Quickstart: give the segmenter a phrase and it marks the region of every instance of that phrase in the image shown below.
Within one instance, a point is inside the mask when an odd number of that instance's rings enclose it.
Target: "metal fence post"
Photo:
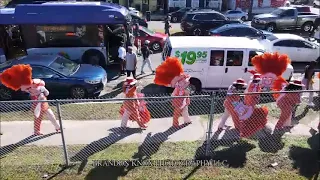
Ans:
[[[210,110],[208,126],[206,140],[205,155],[208,156],[209,154],[210,141],[212,132],[212,127],[213,123],[214,113],[216,98],[216,92],[214,91],[211,95],[211,99]]]
[[[57,99],[56,102],[56,104],[58,116],[59,123],[60,125],[61,135],[63,148],[65,161],[65,165],[68,166],[69,166],[69,160],[67,148],[66,144],[65,139],[64,133],[62,120],[61,115],[61,110],[60,103]]]

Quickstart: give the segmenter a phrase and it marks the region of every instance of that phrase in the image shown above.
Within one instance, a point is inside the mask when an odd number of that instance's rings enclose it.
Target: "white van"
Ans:
[[[165,60],[165,57],[172,56],[179,57],[184,65],[185,72],[191,75],[190,83],[193,85],[196,91],[200,91],[203,89],[222,89],[227,88],[238,78],[242,78],[247,81],[249,81],[252,74],[247,71],[255,69],[251,64],[251,58],[257,55],[263,54],[265,51],[264,47],[260,44],[258,40],[241,37],[192,36],[177,36],[175,37],[169,37],[165,44],[162,55],[162,59]],[[283,76],[289,81],[293,74],[293,68],[290,64]]]

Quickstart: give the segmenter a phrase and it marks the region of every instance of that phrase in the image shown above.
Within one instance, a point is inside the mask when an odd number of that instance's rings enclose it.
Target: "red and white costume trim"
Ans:
[[[139,126],[143,129],[147,128],[146,124],[150,121],[151,117],[150,113],[147,108],[146,103],[143,99],[139,100],[135,99],[137,100],[125,100],[122,105],[120,111],[121,119],[122,119],[121,123],[121,127],[127,127],[127,124],[128,120],[135,121],[137,122]],[[134,79],[130,77],[128,77],[125,82],[123,86],[123,91],[125,95],[126,98],[143,98],[145,94],[139,93],[137,93],[136,86],[137,81]]]

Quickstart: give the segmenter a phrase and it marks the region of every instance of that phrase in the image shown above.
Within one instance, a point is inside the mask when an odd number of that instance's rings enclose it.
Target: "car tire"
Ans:
[[[73,86],[70,90],[70,95],[72,99],[84,99],[88,97],[87,94],[87,92],[85,88],[81,86]]]
[[[106,69],[107,64],[106,63],[104,55],[99,51],[95,49],[91,49],[89,50],[88,50],[83,54],[82,59],[82,63],[94,65],[98,65]]]
[[[194,36],[198,36],[202,35],[202,32],[200,28],[195,28],[192,33]]]
[[[14,99],[11,97],[13,97],[12,92],[11,90],[5,87],[0,87],[0,100],[6,101]]]
[[[305,32],[310,32],[311,31],[313,27],[313,23],[311,22],[307,22],[303,24],[301,28],[302,31]]]
[[[173,23],[177,23],[178,22],[178,18],[176,17],[172,17],[171,19]]]
[[[266,30],[269,32],[274,32],[276,29],[276,25],[272,23],[271,23],[266,26]]]
[[[191,92],[190,93],[192,94],[201,92],[202,86],[201,82],[200,80],[195,78],[191,78],[190,81],[189,89],[190,87],[191,91],[190,89]]]
[[[239,19],[242,21],[246,21],[246,17],[244,16]]]
[[[155,42],[151,45],[151,49],[155,52],[160,51],[162,48],[160,43],[159,42]]]

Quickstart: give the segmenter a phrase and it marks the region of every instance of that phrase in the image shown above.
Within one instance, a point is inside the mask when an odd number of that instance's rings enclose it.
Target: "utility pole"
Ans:
[[[252,16],[253,2],[254,0],[250,0],[250,6],[248,12],[248,20],[250,20],[254,17]]]
[[[128,9],[130,5],[128,4],[130,4],[130,0],[127,0],[126,2],[126,6]]]

